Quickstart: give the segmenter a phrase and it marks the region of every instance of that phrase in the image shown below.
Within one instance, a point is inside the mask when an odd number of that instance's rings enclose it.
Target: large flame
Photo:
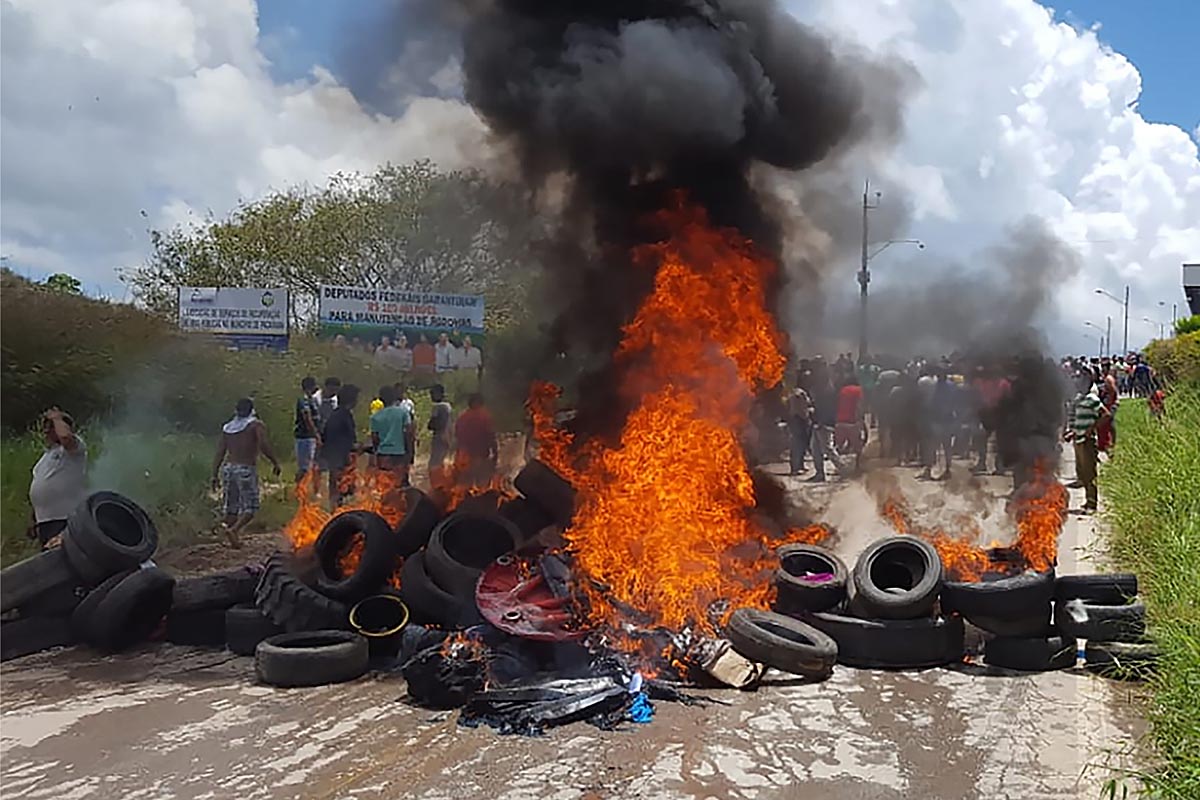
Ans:
[[[702,209],[682,202],[655,217],[669,235],[660,243],[637,249],[635,262],[656,271],[653,290],[627,325],[615,358],[625,368],[622,388],[639,398],[614,447],[593,441],[573,450],[571,436],[553,426],[552,406],[558,390],[546,384],[534,385],[529,404],[542,459],[574,483],[580,497],[574,523],[565,535],[583,573],[605,588],[592,605],[599,622],[617,623],[621,606],[632,609],[675,631],[693,625],[711,632],[711,611],[718,600],[733,606],[767,607],[771,599],[770,573],[777,564],[772,549],[789,541],[818,541],[827,533],[818,525],[774,537],[753,514],[756,502],[752,478],[739,440],[755,390],[780,384],[785,364],[782,335],[767,308],[766,287],[777,268],[736,231],[712,227]]]
[[[1015,545],[1030,568],[1040,571],[1049,570],[1056,563],[1058,538],[1066,519],[1069,496],[1066,488],[1058,481],[1045,461],[1039,460],[1034,466],[1034,476],[1018,495],[1015,510],[1018,537]]]

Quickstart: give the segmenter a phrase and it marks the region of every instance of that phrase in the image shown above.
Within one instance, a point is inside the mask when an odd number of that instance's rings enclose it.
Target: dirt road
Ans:
[[[375,678],[319,689],[281,690],[253,685],[251,659],[171,646],[160,646],[104,659],[81,649],[44,653],[5,665],[3,672],[0,785],[4,798],[448,798],[751,798],[758,800],[804,796],[842,800],[1096,797],[1104,763],[1128,765],[1143,724],[1130,700],[1136,688],[1073,671],[1014,677],[989,675],[975,666],[902,673],[838,669],[828,682],[806,686],[778,677],[754,693],[714,692],[723,705],[693,708],[659,703],[654,721],[607,734],[579,724],[534,740],[457,727],[454,716],[431,713],[405,704],[402,680]],[[864,543],[888,532],[861,482],[810,487],[795,482],[792,491],[822,509],[844,532],[837,546],[851,558]],[[985,535],[1002,535],[1001,479],[956,480],[948,492],[910,480],[910,470],[890,473],[919,509],[948,514],[964,503],[986,516]],[[1064,571],[1083,571],[1095,521],[1074,516],[1064,531],[1060,552]]]

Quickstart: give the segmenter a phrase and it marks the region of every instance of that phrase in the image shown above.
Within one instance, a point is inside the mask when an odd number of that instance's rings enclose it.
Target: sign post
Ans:
[[[288,293],[286,289],[192,287],[179,287],[179,326],[184,332],[210,335],[234,349],[270,349],[282,351],[287,349],[289,336]]]

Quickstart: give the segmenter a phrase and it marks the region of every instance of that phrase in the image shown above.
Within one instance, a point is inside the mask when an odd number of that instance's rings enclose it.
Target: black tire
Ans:
[[[1085,648],[1085,670],[1110,678],[1129,680],[1146,680],[1154,670],[1160,657],[1160,651],[1155,643],[1088,642]]]
[[[498,510],[499,514],[514,524],[522,536],[522,545],[540,534],[543,529],[555,524],[550,514],[536,504],[524,497],[517,497],[503,503]]]
[[[897,536],[882,539],[873,543],[860,555],[853,573],[856,600],[862,609],[874,619],[913,619],[932,614],[942,583],[942,564],[936,551],[928,543],[910,536]]]
[[[345,682],[363,675],[368,668],[368,645],[364,638],[353,632],[338,630],[319,630],[306,632],[278,634],[259,642],[255,652],[255,669],[260,681],[269,685],[284,687],[317,686]]]
[[[334,516],[324,527],[314,545],[314,553],[320,566],[315,587],[322,595],[351,604],[378,591],[388,579],[397,564],[397,537],[385,519],[375,513],[364,511],[348,511]],[[363,545],[360,559],[353,573],[343,576],[338,561],[355,536],[362,536]]]
[[[1056,632],[1050,621],[1051,614],[1048,607],[1040,616],[1033,616],[1017,619],[999,618],[977,615],[964,615],[965,619],[974,626],[997,637],[1016,638],[1045,638],[1055,635]]]
[[[418,552],[406,559],[401,570],[400,596],[409,609],[413,622],[422,625],[432,625],[445,628],[465,628],[483,621],[473,597],[468,600],[454,595],[441,588],[427,571],[424,552]]]
[[[940,666],[961,661],[964,653],[964,626],[961,618],[924,618],[909,620],[884,620],[864,619],[827,612],[821,612],[805,617],[808,623],[832,637],[838,646],[838,663],[858,668],[915,669]]]
[[[134,564],[118,570],[113,570],[96,562],[81,550],[75,539],[68,535],[64,535],[62,539],[62,548],[71,566],[85,586],[93,587],[98,586],[114,574],[119,574],[133,568]]]
[[[1044,572],[1024,572],[1017,575],[975,582],[944,581],[941,591],[941,608],[944,613],[952,612],[961,614],[974,622],[974,617],[1013,621],[1031,619],[1049,619],[1056,584],[1054,570]]]
[[[425,568],[438,586],[466,601],[473,601],[476,585],[483,570],[497,558],[514,550],[521,539],[520,533],[512,522],[497,514],[476,514],[455,512],[443,520],[434,531],[425,552]]]
[[[96,609],[104,598],[122,581],[134,572],[134,570],[125,570],[109,577],[88,592],[71,614],[70,623],[75,636],[78,641],[85,642],[91,642],[91,633],[94,627],[93,619]]]
[[[1101,605],[1119,605],[1127,602],[1138,595],[1138,583],[1136,575],[1129,573],[1111,573],[1113,574],[1060,576],[1056,582],[1055,599],[1063,603],[1076,599]]]
[[[174,613],[183,613],[217,609],[223,610],[235,605],[252,602],[255,588],[259,578],[247,568],[238,569],[190,578],[177,579],[173,595],[172,609]]]
[[[75,641],[69,619],[62,617],[20,619],[0,624],[0,663],[55,647],[72,645]]]
[[[1056,616],[1056,626],[1066,636],[1100,642],[1116,642],[1131,643],[1143,641],[1145,634],[1145,606],[1139,602],[1126,605],[1100,605],[1087,603],[1071,604],[1062,605]],[[1070,611],[1081,608],[1088,615],[1085,620],[1077,621]]]
[[[255,590],[255,605],[275,624],[289,632],[296,632],[347,628],[349,608],[344,603],[325,596],[301,582],[291,571],[291,558],[287,554],[276,552],[265,561],[264,571]]]
[[[92,614],[88,642],[99,649],[111,652],[119,651],[142,641],[150,636],[170,609],[175,578],[159,568],[137,569],[113,587],[101,600]]]
[[[140,506],[125,496],[112,492],[97,492],[87,497],[69,516],[64,538],[71,538],[85,557],[96,565],[111,573],[140,565],[152,556],[158,545],[158,533],[150,518]]]
[[[426,546],[432,532],[443,517],[441,510],[437,504],[423,492],[415,488],[409,488],[406,492],[406,512],[396,529],[396,555],[401,558],[406,558]]]
[[[0,571],[0,613],[16,608],[44,593],[63,586],[73,586],[79,580],[62,548],[54,548],[19,562]]]
[[[575,513],[576,493],[571,484],[551,468],[539,460],[535,459],[529,461],[514,479],[514,486],[519,493],[545,511],[555,523],[563,527],[568,527]]]
[[[19,618],[26,619],[30,618],[63,617],[69,618],[88,592],[86,588],[78,584],[78,577],[74,583],[61,584],[41,593],[19,606],[17,610]]]
[[[776,610],[783,614],[795,615],[807,612],[825,611],[833,608],[846,600],[848,571],[843,561],[830,550],[814,545],[794,544],[781,547],[777,552],[781,564],[775,574],[775,583],[777,590]],[[832,579],[816,582],[804,580],[807,574],[832,574]]]
[[[1000,637],[989,640],[984,647],[985,662],[990,666],[1020,671],[1037,672],[1058,670],[1073,667],[1076,662],[1076,643],[1074,639],[1057,636],[1026,638]]]
[[[828,678],[837,660],[837,646],[832,638],[812,626],[793,618],[770,612],[743,608],[734,611],[725,627],[725,634],[734,649],[746,657],[778,670],[818,680]]]
[[[226,616],[226,608],[214,608],[186,611],[179,611],[173,608],[167,616],[165,640],[174,644],[200,646],[223,647],[226,640],[225,620]]]
[[[239,655],[254,655],[257,645],[266,638],[283,633],[282,629],[269,620],[256,606],[250,604],[234,606],[224,611],[224,624],[227,646],[230,651]]]

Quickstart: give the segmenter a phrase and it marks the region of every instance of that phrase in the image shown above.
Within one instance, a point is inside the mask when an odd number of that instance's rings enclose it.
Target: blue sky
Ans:
[[[1200,49],[1195,40],[1200,27],[1200,0],[1068,0],[1051,4],[1059,18],[1083,29],[1100,23],[1099,38],[1129,58],[1137,67],[1143,76],[1143,92],[1139,108],[1149,121],[1173,123],[1193,133],[1200,124],[1200,92],[1195,83],[1200,71]],[[338,73],[338,64],[352,45],[352,30],[373,19],[382,19],[384,9],[404,0],[360,0],[348,3],[325,0],[259,0],[260,24],[264,39],[264,49],[272,61],[272,71],[277,79],[296,79],[305,76],[317,62]]]

